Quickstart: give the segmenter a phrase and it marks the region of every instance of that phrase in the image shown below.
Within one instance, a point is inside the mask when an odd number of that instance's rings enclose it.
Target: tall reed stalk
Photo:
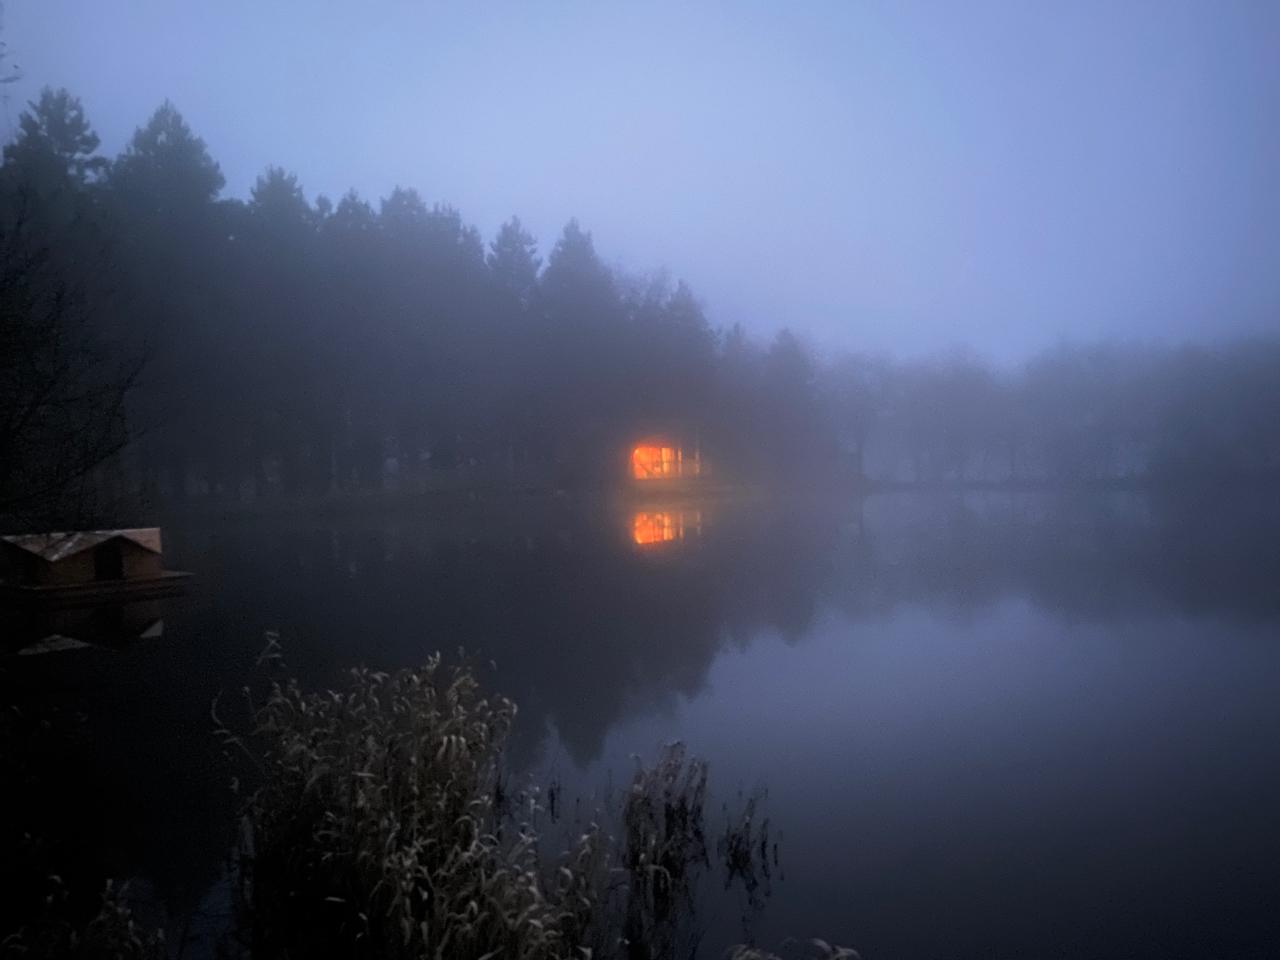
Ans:
[[[326,956],[474,960],[555,958],[653,960],[689,956],[698,942],[691,924],[698,878],[709,863],[704,821],[708,769],[677,745],[667,748],[653,766],[638,768],[625,794],[616,836],[592,821],[556,851],[538,833],[542,796],[533,788],[511,794],[503,769],[503,749],[517,712],[512,701],[482,692],[471,670],[433,657],[419,668],[387,673],[358,668],[342,691],[304,692],[296,681],[273,684],[244,735],[219,727],[223,739],[251,759],[257,784],[244,803],[240,887],[254,957]]]

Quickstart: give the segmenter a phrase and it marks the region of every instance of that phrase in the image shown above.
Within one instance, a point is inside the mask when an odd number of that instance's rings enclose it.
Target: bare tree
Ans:
[[[93,326],[91,298],[83,285],[60,266],[59,259],[33,228],[30,199],[20,191],[13,199],[13,212],[0,227],[0,517],[9,525],[39,522],[79,522],[92,507],[93,473],[122,450],[129,438],[126,421],[126,400],[136,383],[142,366],[140,359],[124,359]]]

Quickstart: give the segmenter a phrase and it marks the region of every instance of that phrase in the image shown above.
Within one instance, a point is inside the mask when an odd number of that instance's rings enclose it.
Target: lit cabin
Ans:
[[[187,574],[163,569],[160,532],[158,528],[130,529],[22,535],[0,537],[0,583],[9,590],[28,595],[96,595],[147,588],[181,578]]]
[[[690,450],[676,442],[661,438],[649,438],[632,447],[630,459],[630,477],[637,481],[667,481],[699,477],[702,473],[702,459],[697,446]]]

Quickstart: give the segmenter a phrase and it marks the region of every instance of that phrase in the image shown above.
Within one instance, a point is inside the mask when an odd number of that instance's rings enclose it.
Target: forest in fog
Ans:
[[[446,488],[537,490],[599,488],[623,477],[627,445],[643,435],[673,435],[700,448],[717,482],[852,489],[895,483],[1272,482],[1280,472],[1280,341],[1191,346],[1144,343],[1061,344],[1014,368],[999,368],[962,349],[923,360],[825,352],[785,329],[804,317],[778,317],[778,334],[758,340],[733,323],[713,326],[694,290],[662,273],[637,275],[611,265],[585,225],[571,219],[554,240],[532,237],[514,216],[487,239],[456,210],[401,186],[376,202],[355,194],[309,201],[296,177],[280,166],[265,169],[247,199],[225,197],[219,163],[168,101],[144,122],[120,156],[105,158],[80,102],[66,91],[45,90],[27,107],[4,154],[0,196],[0,515],[64,515],[94,492],[113,502],[147,505],[184,499],[252,500]]]

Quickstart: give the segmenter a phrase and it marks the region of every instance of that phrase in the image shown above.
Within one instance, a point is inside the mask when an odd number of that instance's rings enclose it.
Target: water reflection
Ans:
[[[1270,505],[1158,503],[1133,499],[999,498],[885,499],[842,510],[719,508],[713,518],[693,507],[629,511],[621,517],[631,549],[618,550],[617,517],[572,511],[480,516],[444,523],[402,520],[312,528],[291,524],[185,532],[179,562],[200,571],[207,604],[184,623],[184,634],[200,633],[225,674],[252,657],[263,629],[280,629],[293,667],[318,683],[356,662],[389,667],[419,662],[430,650],[462,646],[497,662],[503,686],[522,704],[522,728],[531,754],[546,728],[557,729],[578,762],[593,758],[606,731],[620,716],[699,691],[714,657],[727,644],[743,646],[764,632],[799,642],[825,607],[853,622],[883,620],[904,609],[924,608],[957,622],[970,621],[1005,598],[1020,597],[1066,621],[1122,622],[1136,617],[1207,616],[1229,620],[1267,619],[1280,614],[1280,595],[1270,587],[1280,560],[1280,522]],[[699,550],[651,549],[689,542],[695,536]]]
[[[649,547],[701,536],[702,528],[702,512],[698,510],[680,510],[647,510],[634,512],[631,522],[632,539],[635,545]]]
[[[162,601],[150,600],[85,606],[30,605],[0,610],[0,630],[3,634],[3,650],[25,655],[81,649],[93,646],[118,647],[140,640],[153,640],[163,636]]]
[[[976,691],[976,666],[959,667],[935,687],[919,682],[971,643],[970,632],[1015,604],[1031,612],[1017,629],[1060,637],[1087,624],[1103,650],[1137,650],[1135,639],[1198,622],[1222,641],[1279,623],[1280,511],[1275,504],[1120,497],[1002,496],[885,498],[835,508],[654,505],[618,511],[498,505],[455,517],[352,519],[319,525],[294,520],[170,528],[174,563],[200,573],[191,597],[162,609],[166,643],[125,645],[121,652],[85,651],[82,656],[11,658],[0,666],[5,688],[48,699],[52,690],[95,717],[93,758],[76,771],[82,788],[119,798],[114,822],[100,836],[133,838],[102,853],[116,873],[145,873],[168,901],[191,904],[218,870],[224,835],[191,830],[192,817],[216,823],[230,770],[218,762],[209,737],[209,702],[220,692],[228,703],[252,679],[264,629],[280,630],[290,669],[310,684],[329,683],[353,663],[388,668],[420,662],[430,651],[461,647],[498,666],[493,682],[521,704],[513,761],[532,765],[551,741],[579,766],[603,757],[611,730],[701,697],[725,651],[759,651],[764,636],[823,652],[811,685],[838,704],[859,670],[876,669],[843,653],[878,637],[901,637],[904,652],[925,618],[938,640],[927,659],[894,661],[898,679],[859,694],[860,704],[886,703],[912,682],[935,693]],[[954,765],[917,746],[909,795],[922,797],[957,781]],[[774,750],[750,752],[764,767],[789,753],[787,737],[830,737],[830,729],[797,730],[792,711],[758,718],[773,732]],[[1061,701],[1044,692],[1010,730],[1041,729],[1043,738],[1006,756],[1050,755],[1062,747],[1058,727],[1026,723]],[[694,727],[675,731],[696,750],[711,749],[713,730]],[[859,759],[857,775],[878,783],[884,758]],[[1090,777],[1087,754],[1061,788],[1075,790]],[[791,812],[804,820],[842,816],[829,805]],[[883,730],[887,714],[872,707],[857,721]],[[956,733],[1003,743],[962,725]],[[1135,666],[1159,685],[1161,672]],[[1170,749],[1153,734],[1151,750]]]

